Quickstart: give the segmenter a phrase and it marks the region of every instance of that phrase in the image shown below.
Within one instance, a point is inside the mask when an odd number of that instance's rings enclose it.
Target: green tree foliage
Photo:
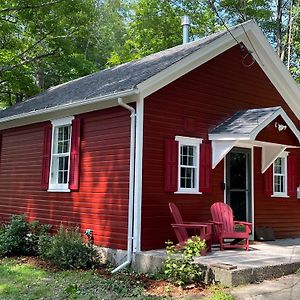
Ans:
[[[216,26],[214,20],[214,14],[210,6],[207,5],[206,1],[199,1],[177,0],[170,1],[154,0],[137,0],[130,6],[128,28],[124,47],[113,52],[109,61],[109,65],[114,65],[142,57],[177,45],[182,43],[182,30],[180,24],[180,17],[184,15],[190,16],[193,21],[193,26],[191,29],[191,38],[195,39],[210,33],[216,31]]]
[[[250,19],[256,20],[281,58],[296,79],[299,80],[299,57],[300,49],[299,18],[300,6],[298,0],[143,0],[2,0],[0,4],[0,107],[13,104],[31,96],[51,86],[65,82],[91,73],[102,69],[145,56],[182,43],[182,30],[180,24],[180,16],[189,15],[193,21],[190,33],[193,40],[225,28],[225,24],[231,26]]]
[[[117,47],[124,34],[123,18],[119,12],[120,1],[114,0],[99,1],[93,0],[9,0],[0,3],[0,102],[7,105],[20,101],[48,87],[76,78],[86,75],[104,67],[112,49]],[[115,38],[108,37],[114,31]]]

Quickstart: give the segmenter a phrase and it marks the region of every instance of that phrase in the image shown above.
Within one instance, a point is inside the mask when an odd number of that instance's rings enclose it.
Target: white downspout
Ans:
[[[124,103],[122,98],[118,98],[118,104],[131,112],[130,119],[131,117],[131,123],[130,146],[130,161],[129,184],[129,192],[128,215],[128,228],[127,251],[127,260],[112,271],[114,273],[131,264],[132,259],[133,237],[133,227],[134,193],[134,175],[135,169],[134,171],[135,161],[135,120],[136,114],[134,108]]]

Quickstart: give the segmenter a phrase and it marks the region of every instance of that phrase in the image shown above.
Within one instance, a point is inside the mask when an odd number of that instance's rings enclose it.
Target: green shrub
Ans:
[[[30,222],[27,221],[25,215],[13,215],[9,224],[2,226],[0,232],[0,256],[26,255],[37,255],[38,245],[38,241],[41,236],[46,235],[50,227],[47,225],[41,225],[38,221]]]
[[[42,239],[46,239],[50,238],[49,231],[51,227],[51,225],[47,225],[41,224],[37,221],[33,221],[29,223],[29,228],[30,232],[31,233],[27,234],[26,240],[27,238],[27,253],[30,255],[38,255],[39,253],[39,248],[40,240]]]
[[[44,259],[48,260],[53,264],[62,269],[86,269],[94,267],[98,261],[98,257],[96,249],[90,244],[85,244],[82,239],[81,235],[78,228],[73,228],[67,229],[61,225],[58,230],[57,234],[50,238],[46,237],[40,239],[39,246],[39,253]]]
[[[198,282],[201,279],[202,273],[201,269],[199,265],[193,263],[193,256],[199,256],[202,250],[204,250],[206,247],[205,241],[201,240],[198,236],[194,236],[187,240],[185,246],[181,247],[175,245],[171,242],[167,242],[167,248],[166,246],[167,256],[166,261],[164,265],[164,272],[172,282],[176,284],[181,286],[186,284]]]

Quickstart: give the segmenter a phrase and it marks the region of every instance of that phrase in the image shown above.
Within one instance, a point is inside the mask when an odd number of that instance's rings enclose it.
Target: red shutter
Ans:
[[[287,159],[287,191],[289,196],[297,196],[297,186],[298,182],[297,169],[297,158],[295,154],[290,153]]]
[[[0,132],[0,156],[1,158],[2,144],[2,135]]]
[[[41,185],[41,189],[46,190],[48,189],[49,179],[50,169],[51,149],[52,130],[52,126],[53,125],[49,124],[44,127],[44,140],[43,149],[42,168]]]
[[[265,195],[270,196],[273,194],[273,164],[264,172],[263,177],[264,175],[264,191]]]
[[[204,143],[200,145],[200,162],[199,169],[200,167],[199,174],[200,178],[199,179],[199,188],[200,192],[211,192],[212,190],[212,152],[211,143]]]
[[[81,123],[79,118],[75,118],[72,122],[72,127],[71,146],[70,167],[69,184],[69,188],[72,190],[78,190],[79,186],[79,174],[80,152],[80,145],[81,141],[80,137],[81,127]]]
[[[174,140],[166,140],[165,143],[165,171],[164,186],[164,190],[167,192],[176,192],[178,189],[178,142]]]

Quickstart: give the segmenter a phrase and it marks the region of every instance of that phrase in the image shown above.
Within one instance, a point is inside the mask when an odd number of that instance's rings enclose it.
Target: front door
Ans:
[[[251,177],[251,149],[243,148],[239,148],[235,147],[227,154],[226,159],[226,193],[225,202],[230,205],[233,211],[235,221],[236,220],[252,222],[252,216]]]

